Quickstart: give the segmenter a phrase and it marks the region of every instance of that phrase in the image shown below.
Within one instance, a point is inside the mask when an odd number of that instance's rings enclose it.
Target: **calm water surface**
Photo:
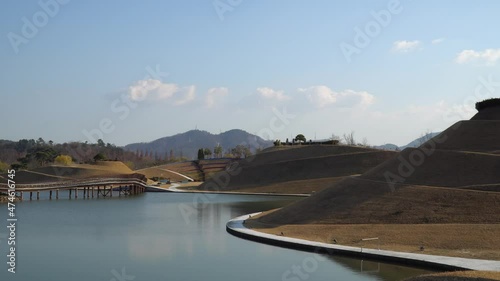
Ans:
[[[26,201],[17,204],[17,257],[16,274],[7,273],[7,250],[6,233],[7,205],[0,204],[0,231],[0,280],[20,280],[81,281],[100,280],[104,281],[181,280],[324,280],[352,281],[357,280],[400,280],[406,277],[423,274],[429,272],[419,269],[340,257],[325,256],[318,259],[311,253],[270,246],[237,238],[225,232],[225,224],[230,219],[244,214],[276,208],[292,203],[296,199],[288,197],[247,196],[239,195],[214,195],[209,199],[192,194],[148,193],[134,197],[105,199],[52,200]],[[207,203],[195,205],[192,200]],[[299,268],[301,273],[294,273],[294,268]]]

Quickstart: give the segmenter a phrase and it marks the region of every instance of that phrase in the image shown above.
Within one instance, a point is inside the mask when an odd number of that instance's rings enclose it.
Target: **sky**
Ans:
[[[145,142],[195,129],[218,133],[238,128],[271,140],[291,138],[302,132],[308,139],[325,139],[353,132],[357,141],[377,145],[388,143],[404,145],[426,133],[443,130],[460,120],[471,118],[475,113],[474,102],[500,96],[500,38],[498,34],[500,1],[426,1],[369,0],[343,1],[319,0],[200,0],[156,1],[40,0],[36,1],[7,1],[0,12],[0,101],[0,139],[42,138],[56,142],[79,141],[96,142],[98,138],[120,146],[136,142]]]

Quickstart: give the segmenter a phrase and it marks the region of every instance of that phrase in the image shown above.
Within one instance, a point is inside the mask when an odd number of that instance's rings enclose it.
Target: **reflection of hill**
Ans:
[[[331,260],[337,264],[357,274],[369,276],[372,278],[375,278],[382,281],[399,281],[404,279],[410,276],[414,276],[431,273],[428,270],[420,269],[412,267],[408,267],[401,265],[382,263],[372,261],[341,257],[339,256],[327,256],[327,258]]]

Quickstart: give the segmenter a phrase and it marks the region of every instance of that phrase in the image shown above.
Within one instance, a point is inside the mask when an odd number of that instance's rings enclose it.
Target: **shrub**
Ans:
[[[476,104],[476,108],[479,112],[480,111],[484,109],[489,107],[493,107],[500,106],[500,98],[491,98],[493,99],[482,100],[484,101],[478,102]]]
[[[95,155],[93,159],[95,160],[93,161],[103,161],[107,160],[107,157],[102,153],[97,153],[99,154]]]
[[[72,157],[68,155],[60,155],[56,157],[54,161],[56,164],[65,165],[71,165],[72,163]]]
[[[0,162],[0,173],[2,173],[7,172],[10,166],[8,164],[1,161]]]

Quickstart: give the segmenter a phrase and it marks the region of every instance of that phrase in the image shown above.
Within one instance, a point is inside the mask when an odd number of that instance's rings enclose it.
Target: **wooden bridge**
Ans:
[[[69,199],[73,198],[77,199],[80,194],[85,198],[113,197],[114,196],[135,195],[145,192],[148,185],[143,180],[136,178],[97,178],[93,179],[75,180],[71,181],[36,184],[17,184],[15,190],[16,195],[22,200],[24,200],[26,195],[29,194],[29,199],[33,201],[33,195],[36,194],[36,199],[39,200],[41,192],[49,192],[49,199],[52,199],[55,195],[55,199],[59,199],[59,191],[63,190],[68,191]],[[6,183],[0,183],[0,192],[7,192],[12,191]]]

